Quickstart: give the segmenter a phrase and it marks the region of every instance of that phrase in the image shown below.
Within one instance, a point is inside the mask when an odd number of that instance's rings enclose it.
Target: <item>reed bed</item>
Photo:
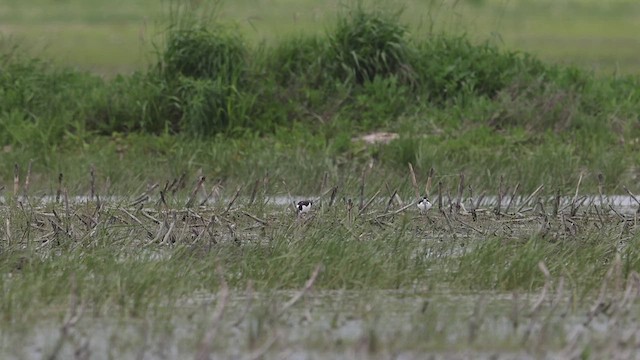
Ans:
[[[393,349],[411,352],[438,351],[458,346],[447,335],[463,340],[468,351],[481,351],[497,340],[491,351],[539,354],[541,343],[546,354],[573,354],[592,349],[609,355],[611,342],[626,338],[637,325],[626,316],[634,311],[640,285],[640,254],[636,251],[638,200],[630,190],[625,198],[581,193],[582,174],[572,193],[548,192],[542,184],[531,193],[519,193],[519,184],[509,185],[503,177],[497,189],[474,190],[463,173],[450,185],[432,169],[423,177],[409,165],[410,190],[378,186],[366,170],[348,187],[342,187],[323,176],[310,213],[298,214],[291,193],[278,197],[268,176],[247,182],[247,186],[232,187],[209,181],[200,173],[152,184],[136,196],[113,197],[100,194],[99,169],[90,168],[86,194],[75,198],[66,190],[64,176],[60,176],[57,189],[48,197],[30,195],[31,171],[21,180],[17,165],[11,194],[4,193],[2,240],[0,248],[3,291],[1,313],[7,324],[35,324],[53,314],[61,320],[56,342],[46,344],[52,359],[67,352],[90,353],[90,344],[80,335],[92,327],[80,318],[97,319],[115,315],[122,319],[147,318],[161,323],[190,310],[190,304],[199,304],[196,338],[187,351],[198,359],[227,353],[239,330],[247,335],[242,354],[253,358],[285,351],[295,344],[307,351],[388,355]],[[377,316],[388,316],[384,298],[411,296],[409,328],[390,335],[386,326],[367,320],[359,325],[368,330],[337,346],[326,338],[315,343],[308,338],[293,340],[290,321],[312,310],[313,298],[328,296],[330,304],[348,293],[378,297]],[[424,214],[419,212],[414,194],[428,194],[435,206]],[[456,313],[456,305],[471,312],[448,326],[440,311]],[[495,337],[482,335],[482,327],[497,327],[509,320],[515,332],[498,331]],[[595,330],[600,321],[626,329],[604,336]],[[368,318],[366,306],[357,301],[353,317]],[[456,294],[473,297],[457,305]],[[34,330],[21,325],[26,334]]]

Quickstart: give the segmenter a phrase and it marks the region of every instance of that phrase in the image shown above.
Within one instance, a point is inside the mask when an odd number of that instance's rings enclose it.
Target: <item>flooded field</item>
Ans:
[[[175,359],[188,357],[222,359],[236,358],[241,359],[269,358],[310,359],[390,358],[403,359],[440,358],[508,359],[513,358],[550,358],[567,359],[589,355],[600,358],[631,358],[637,348],[639,337],[637,294],[640,288],[636,282],[628,288],[625,296],[601,304],[581,304],[558,288],[553,293],[539,294],[454,293],[441,290],[419,291],[312,291],[299,298],[295,292],[249,293],[230,292],[224,299],[204,294],[197,295],[170,309],[159,309],[154,313],[126,319],[116,317],[92,317],[89,311],[65,331],[55,314],[27,326],[17,324],[14,331],[2,334],[2,358],[29,359],[47,358],[57,347],[57,358],[126,359]]]
[[[319,359],[392,358],[397,359],[632,358],[640,344],[639,308],[640,282],[636,232],[638,203],[634,196],[539,196],[482,196],[478,198],[434,197],[432,209],[422,213],[413,200],[403,201],[395,196],[357,201],[325,194],[312,199],[312,211],[296,214],[297,197],[195,196],[195,190],[189,197],[171,199],[149,193],[131,199],[116,197],[49,197],[4,199],[3,256],[0,359],[172,359],[183,358],[210,359]]]

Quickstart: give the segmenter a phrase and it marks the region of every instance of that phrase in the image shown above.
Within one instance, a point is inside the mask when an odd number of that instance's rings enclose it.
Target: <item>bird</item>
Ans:
[[[313,202],[309,200],[302,200],[297,203],[296,207],[298,211],[298,214],[301,215],[310,211],[312,206]]]
[[[421,213],[423,213],[429,210],[433,206],[429,199],[425,196],[418,201],[417,206],[419,209]]]

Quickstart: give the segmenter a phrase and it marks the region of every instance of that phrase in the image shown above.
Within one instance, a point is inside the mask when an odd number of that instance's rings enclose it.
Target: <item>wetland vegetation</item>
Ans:
[[[222,8],[205,4],[175,6],[145,68],[108,77],[46,61],[4,41],[0,60],[0,125],[2,198],[0,235],[1,355],[19,358],[79,358],[274,357],[423,357],[426,352],[441,357],[602,357],[631,355],[636,348],[640,258],[637,230],[640,79],[636,75],[596,74],[582,68],[545,62],[535,56],[449,32],[415,30],[402,12],[359,4],[344,8],[323,32],[287,35],[258,44],[216,16]],[[359,136],[381,131],[397,134],[387,143],[366,143]],[[435,207],[421,215],[414,202],[426,193]],[[313,199],[311,212],[298,216],[292,202]]]

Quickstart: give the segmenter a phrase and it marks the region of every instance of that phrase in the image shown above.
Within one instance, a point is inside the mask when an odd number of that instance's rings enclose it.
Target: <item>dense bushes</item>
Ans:
[[[159,49],[156,64],[144,72],[105,80],[91,74],[55,68],[40,61],[20,59],[6,55],[0,61],[0,142],[22,143],[30,136],[19,132],[46,128],[46,135],[38,135],[43,145],[53,144],[68,136],[83,136],[88,133],[109,134],[114,132],[183,133],[196,137],[243,132],[268,133],[297,121],[326,125],[337,118],[362,130],[387,126],[398,116],[417,113],[432,107],[460,106],[479,99],[490,104],[491,111],[473,120],[498,128],[521,126],[531,130],[568,130],[594,123],[594,117],[604,110],[623,112],[628,118],[639,103],[637,79],[599,80],[581,71],[548,66],[528,55],[502,51],[489,44],[473,45],[466,38],[435,35],[411,41],[406,27],[397,22],[397,16],[378,11],[368,11],[358,7],[341,15],[335,27],[324,35],[286,39],[270,47],[248,47],[238,32],[215,23],[183,22],[167,31],[165,43]],[[626,102],[611,100],[622,96]]]

